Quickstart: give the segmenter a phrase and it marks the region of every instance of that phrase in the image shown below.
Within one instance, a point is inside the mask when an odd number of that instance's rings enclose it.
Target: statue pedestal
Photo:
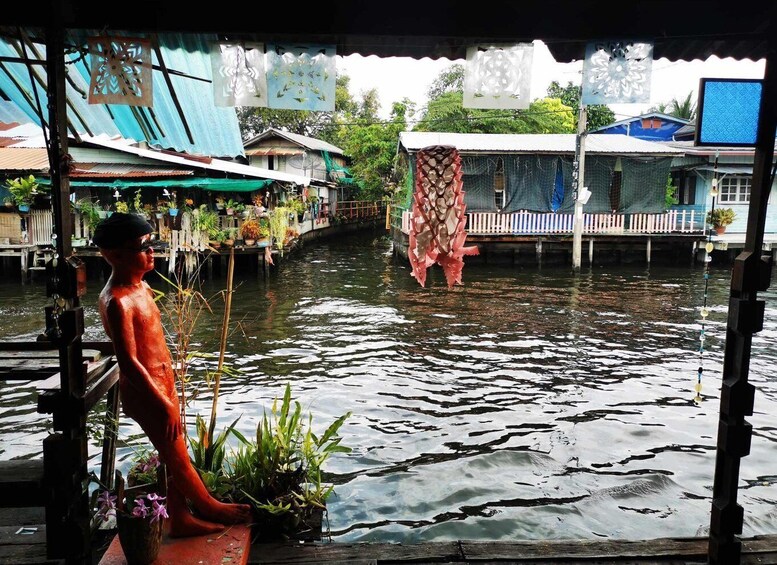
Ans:
[[[245,525],[230,526],[222,532],[213,535],[185,538],[170,538],[164,535],[158,558],[154,561],[154,565],[179,565],[183,563],[221,563],[228,562],[232,565],[247,565],[250,547],[250,527]],[[100,561],[100,565],[127,565],[118,537],[115,536],[108,549]]]

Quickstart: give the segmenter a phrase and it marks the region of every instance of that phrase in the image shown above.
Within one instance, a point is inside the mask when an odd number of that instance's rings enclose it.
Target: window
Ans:
[[[500,211],[504,206],[504,192],[505,182],[504,165],[503,161],[500,157],[497,161],[496,168],[494,175],[495,207]]]
[[[269,155],[267,156],[268,162],[267,168],[270,170],[274,170],[274,157],[273,155]]]
[[[671,173],[672,183],[677,188],[676,195],[677,205],[691,205],[695,204],[696,183],[696,173],[692,171],[680,170]]]
[[[751,187],[751,176],[726,176],[719,180],[719,193],[720,203],[748,203],[750,199]]]

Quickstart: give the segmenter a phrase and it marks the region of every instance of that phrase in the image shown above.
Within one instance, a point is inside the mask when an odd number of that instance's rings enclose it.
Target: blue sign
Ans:
[[[696,132],[695,145],[755,146],[760,106],[763,87],[761,79],[713,79],[703,78],[700,83],[699,96],[698,124]]]

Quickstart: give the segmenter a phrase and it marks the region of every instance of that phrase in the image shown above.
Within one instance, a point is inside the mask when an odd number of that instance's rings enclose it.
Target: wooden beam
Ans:
[[[762,253],[767,207],[771,185],[771,173],[777,117],[777,43],[772,42],[766,60],[758,126],[745,247],[735,260],[732,272],[721,394],[709,543],[709,564],[714,565],[736,565],[740,563],[741,543],[737,536],[742,533],[744,510],[737,502],[740,460],[749,454],[753,427],[744,418],[753,414],[755,390],[748,380],[753,335],[763,328],[765,301],[757,299],[757,292],[769,288],[771,272],[771,254],[762,258]],[[777,29],[772,21],[771,32],[773,38]]]
[[[155,36],[153,41],[154,49],[158,59],[159,64],[162,70],[163,76],[167,85],[173,101],[181,119],[190,143],[194,145],[194,140],[189,126],[179,100],[175,91],[169,74],[166,67],[159,44],[158,36]]]

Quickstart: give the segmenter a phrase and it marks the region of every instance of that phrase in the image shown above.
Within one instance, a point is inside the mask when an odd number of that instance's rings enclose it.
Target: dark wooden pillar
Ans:
[[[736,565],[740,563],[741,542],[736,536],[742,532],[744,510],[737,502],[740,459],[749,454],[753,427],[744,418],[753,414],[754,398],[754,387],[748,383],[749,366],[753,334],[762,329],[765,302],[757,299],[757,292],[769,288],[772,254],[762,255],[767,204],[770,192],[772,163],[774,150],[777,97],[777,59],[773,40],[768,51],[758,127],[745,248],[735,260],[732,276],[723,373],[709,544],[709,563],[717,565]]]
[[[54,414],[55,432],[44,441],[44,478],[49,494],[46,510],[47,534],[47,550],[50,558],[65,558],[68,563],[91,563],[88,495],[84,488],[87,477],[87,455],[86,412],[82,401],[85,390],[85,372],[82,362],[83,311],[79,303],[79,263],[71,257],[72,222],[69,197],[70,193],[65,80],[64,25],[60,11],[64,3],[52,2],[52,22],[46,29],[46,66],[48,82],[49,138],[49,152],[54,228],[56,236],[52,275],[48,288],[53,305],[47,309],[48,336],[58,345],[60,365],[61,388]]]

